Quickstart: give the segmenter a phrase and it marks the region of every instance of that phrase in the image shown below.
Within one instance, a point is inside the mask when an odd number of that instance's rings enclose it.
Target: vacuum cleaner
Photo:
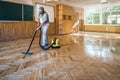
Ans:
[[[39,42],[39,46],[44,50],[48,50],[50,48],[60,48],[60,43],[58,38],[56,38],[52,39],[51,45],[44,47],[41,46],[41,34],[40,32]],[[34,53],[32,52],[30,52],[31,47],[37,32],[37,30],[35,30],[34,34],[31,41],[29,46],[26,52],[22,52],[20,53],[25,54],[25,56],[23,57],[24,59],[26,55],[31,55],[32,54]]]
[[[59,39],[55,37],[56,38],[52,39],[51,45],[44,47],[43,48],[40,44],[40,47],[44,50],[48,50],[50,48],[54,48],[55,49],[60,48],[60,46]]]
[[[44,50],[48,50],[50,48],[55,48],[53,49],[60,48],[60,43],[59,39],[55,37],[55,38],[52,39],[51,44],[51,45],[44,47],[41,46],[41,34],[43,33],[40,33],[39,40],[39,46]],[[40,30],[40,32],[41,32],[41,31]]]

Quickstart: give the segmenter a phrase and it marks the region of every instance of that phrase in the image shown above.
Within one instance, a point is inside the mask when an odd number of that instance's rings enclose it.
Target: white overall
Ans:
[[[47,46],[45,45],[49,43],[48,42],[47,31],[49,26],[49,22],[45,23],[42,27],[42,42],[41,46]],[[44,15],[45,14],[39,16],[40,20],[40,23],[44,23],[43,22],[47,19],[45,18],[49,16],[47,15],[48,16]],[[46,14],[47,14],[47,13],[46,12]]]

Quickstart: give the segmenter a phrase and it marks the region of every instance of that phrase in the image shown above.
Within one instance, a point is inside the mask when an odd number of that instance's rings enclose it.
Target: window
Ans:
[[[102,24],[113,24],[117,25],[120,24],[120,6],[114,6],[110,7],[105,7],[99,8],[85,9],[85,24],[91,25],[90,24],[92,25],[99,24],[99,25]]]
[[[102,24],[110,24],[110,20],[112,20],[108,17],[110,16],[110,12],[102,12]]]
[[[86,23],[88,24],[92,24],[92,13],[88,13],[86,16]]]
[[[93,24],[100,24],[100,13],[94,13],[93,16]]]
[[[117,12],[112,12],[110,18],[111,16],[111,23],[114,24],[120,24],[120,20],[119,22],[120,18],[120,12],[119,12],[115,11]]]
[[[100,9],[98,8],[94,9],[90,9],[86,10],[86,15],[85,13],[86,17],[86,24],[100,24]]]

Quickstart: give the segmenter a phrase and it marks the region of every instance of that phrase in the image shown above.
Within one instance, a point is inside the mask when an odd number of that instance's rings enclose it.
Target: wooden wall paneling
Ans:
[[[0,27],[0,31],[1,35],[0,33],[1,37],[0,35],[1,40],[0,41],[4,41],[15,40],[20,38],[24,38],[31,37],[30,33],[31,35],[30,31],[31,33],[31,29],[32,31],[33,29],[29,27],[31,25],[30,21],[29,23],[21,22],[3,22],[5,23],[0,23],[1,24]],[[32,24],[34,24],[33,22]]]
[[[57,16],[56,14],[57,20],[57,26],[59,30],[59,34],[63,34],[70,33],[72,30],[73,25],[79,20],[79,12],[76,12],[75,9],[79,10],[79,9],[64,5],[60,5],[62,4],[58,5],[57,6],[57,11],[56,9],[57,13]],[[69,19],[69,15],[71,18],[72,19]]]
[[[2,41],[2,25],[0,23],[0,41]]]
[[[106,27],[108,28],[108,32],[120,33],[120,26],[108,26],[110,27]]]
[[[99,25],[85,25],[85,31],[89,31],[98,32],[109,32],[116,33],[120,33],[120,26],[111,26]]]
[[[84,31],[85,29],[84,23],[84,19],[82,19],[80,20],[81,26],[80,24],[81,28],[81,31]]]
[[[100,26],[88,25],[90,26],[85,26],[85,31],[95,31],[106,32],[106,27],[102,26],[104,27]]]
[[[0,22],[0,42],[7,41],[9,41],[19,39],[31,38],[33,35],[34,31],[36,28],[36,23],[34,22]],[[50,28],[49,26],[48,34],[51,35],[55,34],[55,23],[50,23]],[[38,30],[37,36],[40,36],[38,35],[40,34]]]
[[[0,26],[0,40],[1,42],[2,34],[1,31],[2,33],[1,28],[1,23]]]

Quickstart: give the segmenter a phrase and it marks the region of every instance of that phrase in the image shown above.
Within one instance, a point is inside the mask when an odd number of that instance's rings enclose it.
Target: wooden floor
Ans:
[[[120,80],[120,34],[103,33],[87,32],[79,32],[81,33],[76,33],[67,35],[63,35],[59,36],[61,43],[61,48],[59,49],[50,49],[46,51],[43,50],[39,48],[38,42],[38,38],[36,38],[34,42],[31,51],[35,53],[32,55],[28,55],[23,59],[22,59],[24,55],[20,53],[23,51],[26,51],[27,48],[31,39],[25,39],[14,41],[8,42],[4,42],[0,43],[0,80]],[[49,36],[49,40],[53,38],[55,36],[51,36],[50,38]]]

